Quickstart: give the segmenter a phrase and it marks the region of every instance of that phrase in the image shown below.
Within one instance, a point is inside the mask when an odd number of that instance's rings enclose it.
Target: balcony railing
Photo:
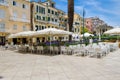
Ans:
[[[36,22],[47,23],[47,21],[41,20],[39,20],[35,19]]]
[[[59,25],[59,23],[57,22],[48,21],[40,20],[35,19],[35,21],[44,23],[48,23],[56,25]]]
[[[21,22],[31,23],[30,22],[30,20],[28,19],[20,18],[14,17],[10,17],[10,20]]]
[[[2,1],[0,0],[0,5],[7,6],[8,6],[8,2],[4,1]]]
[[[59,25],[59,23],[55,22],[49,21],[49,23],[57,25]]]

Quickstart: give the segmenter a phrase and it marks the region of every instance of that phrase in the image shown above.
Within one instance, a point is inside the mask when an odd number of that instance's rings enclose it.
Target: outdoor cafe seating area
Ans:
[[[13,50],[24,53],[40,54],[47,55],[56,55],[60,54],[71,55],[81,56],[98,57],[103,57],[110,53],[111,52],[117,50],[119,47],[119,42],[112,43],[104,42],[93,43],[89,42],[89,44],[85,45],[87,44],[80,43],[80,41],[76,41],[79,43],[74,43],[74,41],[70,42],[68,40],[66,41],[58,40],[54,41],[53,38],[53,37],[58,36],[59,38],[62,37],[70,35],[74,34],[73,33],[68,31],[61,30],[53,28],[48,28],[43,30],[38,31],[34,32],[36,31],[30,31],[22,32],[14,34],[11,34],[8,38],[8,39],[12,39],[16,38],[20,39],[25,38],[28,40],[27,43],[22,44],[24,43],[15,44],[13,45],[14,44],[9,44],[7,49]],[[36,43],[37,43],[35,39],[37,38],[37,37],[41,38],[39,37],[49,38],[48,43],[48,45],[45,45],[45,42],[41,42],[39,39],[39,43],[42,43],[38,45]],[[35,42],[35,43],[34,45],[33,42]],[[21,39],[20,41],[22,41]],[[54,42],[54,46],[53,44]],[[32,42],[31,41],[32,39]],[[72,43],[74,44],[71,44]]]
[[[78,44],[66,46],[67,45],[55,46],[35,46],[31,45],[31,46],[26,44],[22,45],[9,45],[8,48],[10,50],[14,50],[19,52],[22,53],[26,54],[27,53],[34,54],[49,55],[61,55],[59,54],[66,55],[70,55],[81,56],[85,56],[98,58],[98,57],[100,58],[105,56],[111,52],[115,51],[115,50],[119,49],[118,42],[114,43],[110,43],[100,42],[101,43],[96,43],[90,44],[86,46],[85,44]]]

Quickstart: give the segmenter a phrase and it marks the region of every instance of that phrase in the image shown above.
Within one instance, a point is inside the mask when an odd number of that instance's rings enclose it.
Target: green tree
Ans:
[[[84,33],[89,32],[88,28],[84,27]],[[83,34],[83,27],[81,27],[81,34]]]
[[[74,31],[71,29],[73,29],[73,25],[74,13],[74,0],[68,0],[68,19],[69,31],[72,32]],[[69,41],[72,41],[72,36],[70,34],[69,39]]]

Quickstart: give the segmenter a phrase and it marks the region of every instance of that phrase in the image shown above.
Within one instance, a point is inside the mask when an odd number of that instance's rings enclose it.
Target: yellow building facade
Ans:
[[[41,30],[47,28],[52,28],[65,29],[66,25],[64,24],[62,24],[62,23],[64,19],[65,12],[62,11],[55,8],[55,3],[51,0],[47,0],[49,1],[42,2],[36,3],[38,2],[31,2],[31,26],[34,31]]]
[[[80,34],[81,30],[80,30],[82,26],[82,17],[78,14],[74,13],[74,17],[73,26],[74,30],[73,28],[75,34]]]
[[[24,31],[29,31],[31,29],[30,24],[30,4],[29,0],[0,0],[0,43],[3,44],[5,43],[5,39],[8,34],[11,34]]]
[[[55,6],[55,2],[54,2],[51,0],[46,0],[48,1],[40,2],[31,2],[31,28],[33,31],[37,31],[42,30],[46,28],[55,28],[65,30],[67,25],[66,26],[67,21],[65,21],[64,14],[65,16],[65,12],[56,8]],[[43,37],[39,37],[39,39],[43,42],[50,39],[47,37],[48,38]],[[58,38],[59,37],[55,36],[54,35],[53,40],[57,40]]]

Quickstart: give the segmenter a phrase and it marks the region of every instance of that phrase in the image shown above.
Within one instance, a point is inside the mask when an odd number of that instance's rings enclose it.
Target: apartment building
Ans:
[[[102,34],[106,31],[113,28],[113,27],[106,24],[105,21],[102,20],[98,17],[89,17],[91,18],[86,18],[86,25],[89,30],[90,31],[94,33],[95,32],[98,36],[98,34]]]
[[[73,30],[75,34],[80,34],[81,30],[80,29],[82,26],[82,18],[79,14],[75,13],[74,12],[74,17],[73,26]]]
[[[55,8],[55,2],[53,2],[52,0],[48,0],[44,2],[33,2],[35,1],[31,2],[31,29],[35,31],[40,30],[47,28],[54,28],[65,29],[66,25],[65,27],[64,21],[65,19],[64,18],[65,12],[64,12],[60,10]]]
[[[26,31],[30,30],[30,4],[29,0],[0,0],[0,43],[3,44],[5,43],[5,39],[8,34],[17,33],[17,32]]]
[[[92,32],[93,30],[93,26],[92,19],[90,18],[86,18],[85,21],[85,25],[89,32]]]

